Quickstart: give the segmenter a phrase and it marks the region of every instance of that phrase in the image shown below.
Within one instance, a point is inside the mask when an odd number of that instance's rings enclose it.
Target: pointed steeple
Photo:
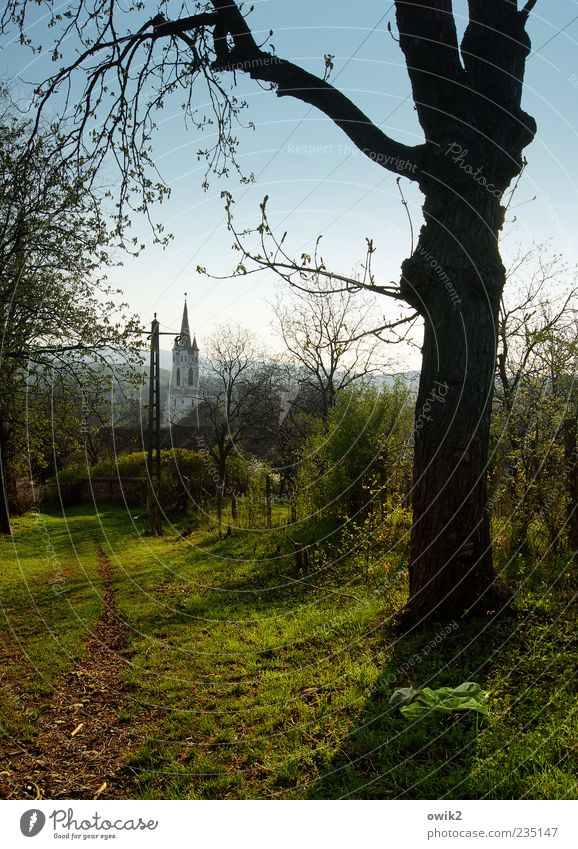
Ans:
[[[169,387],[168,405],[165,418],[169,425],[177,423],[186,416],[199,405],[199,349],[195,338],[191,337],[186,296],[185,294],[180,333],[175,339],[172,354],[172,369]]]
[[[185,294],[185,301],[184,305],[179,342],[179,347],[190,350],[191,344],[191,339],[189,325],[187,304],[186,297],[186,292]]]

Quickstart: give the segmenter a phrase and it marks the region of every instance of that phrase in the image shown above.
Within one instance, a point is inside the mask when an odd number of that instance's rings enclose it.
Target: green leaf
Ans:
[[[404,704],[409,704],[417,693],[418,691],[411,687],[407,688],[401,688],[393,693],[390,699],[390,705],[395,706],[400,706]]]
[[[480,685],[473,682],[465,682],[454,688],[444,687],[435,689],[425,688],[416,690],[412,688],[405,688],[395,691],[390,700],[391,706],[399,706],[401,713],[409,719],[417,719],[434,712],[450,715],[460,712],[472,711],[487,716],[488,712],[485,703],[485,695]]]

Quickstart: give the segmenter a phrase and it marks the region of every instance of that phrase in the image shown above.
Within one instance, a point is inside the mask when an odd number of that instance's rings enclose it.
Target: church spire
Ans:
[[[196,339],[191,337],[186,296],[186,292],[183,310],[180,334],[175,339],[172,354],[172,369],[169,387],[168,402],[165,415],[165,420],[169,425],[178,423],[199,405],[199,351]]]
[[[185,297],[179,342],[179,347],[182,348],[190,349],[191,345],[191,339],[189,325],[187,304],[186,297],[186,292]]]

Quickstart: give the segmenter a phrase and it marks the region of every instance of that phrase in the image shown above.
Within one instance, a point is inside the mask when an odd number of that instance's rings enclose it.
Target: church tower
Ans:
[[[191,338],[189,324],[186,294],[181,325],[180,335],[176,337],[172,352],[172,368],[167,407],[167,424],[174,424],[179,421],[198,405],[199,381],[199,349],[195,338]]]

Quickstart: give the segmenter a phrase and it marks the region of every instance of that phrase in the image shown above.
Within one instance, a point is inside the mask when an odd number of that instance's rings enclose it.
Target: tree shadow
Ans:
[[[395,640],[389,661],[366,700],[354,726],[342,741],[339,751],[325,770],[321,778],[309,787],[307,795],[312,799],[452,799],[475,798],[475,788],[471,773],[484,720],[471,713],[449,716],[435,713],[418,720],[408,720],[389,702],[393,692],[402,687],[427,687],[456,686],[466,681],[476,681],[487,691],[488,681],[510,628],[507,621],[490,624],[484,618],[434,625],[425,632]]]

